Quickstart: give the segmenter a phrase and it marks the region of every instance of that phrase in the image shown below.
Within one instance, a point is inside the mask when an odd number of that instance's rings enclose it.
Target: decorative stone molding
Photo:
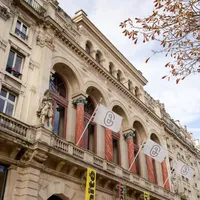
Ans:
[[[6,7],[0,5],[0,17],[4,19],[4,20],[8,20],[11,16],[10,13]]]
[[[31,55],[25,51],[17,45],[15,44],[10,40],[9,41],[9,42],[11,46],[12,47],[16,50],[22,54],[27,57]]]
[[[87,100],[86,99],[88,95],[83,92],[78,94],[73,95],[72,100],[73,98],[73,102],[72,102],[74,106],[77,106],[77,104],[82,104],[86,105],[87,104]]]
[[[133,137],[131,138],[135,137],[135,129],[131,129],[133,130],[129,130],[124,132],[124,136],[125,140],[130,137]]]
[[[7,46],[7,42],[4,40],[0,38],[0,50],[1,48],[4,52],[5,51]]]
[[[32,60],[30,60],[29,64],[29,68],[33,69],[36,68],[34,67],[39,68],[40,64],[39,63]]]
[[[54,50],[55,47],[53,43],[54,43],[53,38],[46,35],[46,36],[39,34],[38,35],[36,39],[36,44],[41,47],[42,47],[42,48],[46,46],[47,47],[51,49],[52,50]]]

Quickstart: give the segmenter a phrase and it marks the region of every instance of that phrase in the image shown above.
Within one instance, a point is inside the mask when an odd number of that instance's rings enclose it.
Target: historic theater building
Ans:
[[[135,68],[90,21],[84,11],[78,11],[72,19],[60,8],[56,0],[0,0],[0,196],[1,200],[85,200],[86,172],[88,167],[96,170],[96,200],[119,200],[118,186],[120,181],[126,184],[126,200],[144,199],[143,192],[149,192],[152,200],[178,200],[185,199],[196,200],[200,199],[200,160],[199,141],[192,138],[192,134],[188,132],[186,127],[182,127],[178,121],[174,121],[166,111],[163,104],[153,98],[143,90],[147,81],[140,71]],[[117,134],[97,124],[92,121],[86,129],[84,136],[80,139],[84,128],[101,98],[101,103],[114,112],[123,117],[121,129]],[[161,164],[140,152],[133,166],[128,170],[142,143],[149,138],[168,150],[168,157]],[[194,178],[190,180],[173,173],[172,177],[168,178],[174,162],[181,159],[195,170]]]

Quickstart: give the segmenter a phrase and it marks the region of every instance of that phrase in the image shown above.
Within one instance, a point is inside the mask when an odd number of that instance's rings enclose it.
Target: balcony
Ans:
[[[7,134],[7,136],[12,136],[20,138],[27,140],[29,140],[29,137],[28,132],[29,126],[9,116],[5,114],[0,112],[0,131]]]
[[[36,0],[13,0],[13,2],[16,6],[20,7],[24,10],[25,10],[30,13],[33,17],[41,18],[46,10],[45,10],[43,6],[39,4]]]
[[[34,10],[40,14],[44,13],[45,11],[45,10],[37,1],[33,0],[24,0],[27,4],[33,8]]]

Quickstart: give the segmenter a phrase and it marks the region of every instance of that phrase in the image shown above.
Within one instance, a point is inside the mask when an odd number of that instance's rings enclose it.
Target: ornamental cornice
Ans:
[[[160,124],[163,122],[161,118],[152,111],[140,100],[132,93],[121,83],[115,78],[93,58],[89,55],[88,55],[86,51],[81,47],[71,38],[63,31],[61,27],[58,28],[59,25],[54,23],[56,22],[50,18],[46,19],[45,23],[47,23],[52,30],[57,32],[56,36],[63,44],[67,46],[77,55],[87,63],[95,69],[103,76],[109,81],[117,88],[127,97],[131,100],[156,121]]]

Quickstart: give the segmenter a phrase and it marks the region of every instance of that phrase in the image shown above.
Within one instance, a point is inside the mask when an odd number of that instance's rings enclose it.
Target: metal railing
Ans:
[[[29,5],[36,11],[40,14],[41,14],[46,11],[37,1],[33,0],[23,0]]]

